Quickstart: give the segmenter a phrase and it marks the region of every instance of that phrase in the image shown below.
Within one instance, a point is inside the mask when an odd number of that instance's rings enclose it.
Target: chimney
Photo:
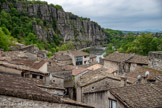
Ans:
[[[50,76],[48,75],[47,74],[44,78],[44,84],[45,86],[49,86],[50,84]]]
[[[127,78],[124,76],[122,76],[121,79],[121,85],[123,86],[127,86]]]

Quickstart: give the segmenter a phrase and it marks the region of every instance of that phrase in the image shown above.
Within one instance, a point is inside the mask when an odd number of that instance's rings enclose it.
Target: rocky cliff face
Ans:
[[[65,42],[72,40],[77,46],[78,44],[81,45],[83,47],[95,45],[98,45],[106,43],[106,39],[107,37],[102,28],[96,23],[91,21],[87,18],[82,18],[72,14],[73,13],[69,13],[65,12],[64,11],[53,6],[46,4],[34,3],[26,2],[28,3],[20,2],[15,2],[14,4],[13,2],[14,8],[16,8],[19,12],[23,12],[28,14],[31,18],[35,17],[36,18],[40,18],[43,22],[43,24],[33,23],[33,28],[37,36],[42,39],[46,41],[52,39],[52,38],[54,34],[58,34],[63,40]],[[9,9],[9,4],[5,3],[3,3],[1,7],[3,9],[8,11],[10,8]]]

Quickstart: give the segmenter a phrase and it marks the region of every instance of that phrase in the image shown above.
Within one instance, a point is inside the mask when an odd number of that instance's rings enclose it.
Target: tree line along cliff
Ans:
[[[14,0],[1,0],[0,5],[0,27],[4,27],[8,29],[11,33],[12,36],[22,43],[29,44],[36,44],[38,47],[48,49],[56,48],[56,46],[58,46],[63,43],[68,43],[66,42],[72,41],[72,42],[74,46],[85,47],[90,46],[99,45],[107,43],[107,36],[103,29],[95,22],[89,20],[91,19],[87,18],[83,18],[73,14],[69,12],[65,12],[62,8],[61,6],[57,5],[49,4],[45,2],[38,1],[34,1],[20,0],[22,1]]]

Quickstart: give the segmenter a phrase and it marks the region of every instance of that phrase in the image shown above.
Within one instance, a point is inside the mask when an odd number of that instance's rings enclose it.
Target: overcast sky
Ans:
[[[162,30],[162,0],[44,0],[42,1],[46,1],[49,3],[58,4],[62,6],[66,12],[71,12],[79,16],[86,17],[87,17],[96,22],[104,28],[109,28],[121,30],[135,30],[133,31],[140,30],[155,29]]]

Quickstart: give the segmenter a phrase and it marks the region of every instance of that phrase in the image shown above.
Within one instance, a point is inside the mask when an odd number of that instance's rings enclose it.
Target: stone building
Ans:
[[[151,83],[139,84],[133,85],[117,88],[112,89],[107,92],[108,96],[108,98],[105,98],[105,99],[110,102],[107,102],[107,107],[108,107],[113,108],[162,108],[162,82],[159,82],[155,83]],[[106,108],[106,107],[102,107],[102,108]]]
[[[64,55],[64,53],[60,53],[62,52],[58,53],[55,53],[52,59],[54,62],[55,60],[55,64],[56,62],[59,66],[72,65],[72,60],[70,56],[68,55]]]
[[[69,51],[69,55],[72,59],[73,66],[74,65],[83,65],[91,63],[90,62],[90,55],[87,53],[80,51]]]
[[[156,79],[155,79],[157,76],[162,75],[162,72],[161,71],[146,67],[141,67],[132,72],[126,74],[126,75],[124,76],[128,78],[126,79],[132,83],[139,83],[138,79],[137,78],[139,74],[141,77],[140,83],[155,82]],[[145,76],[146,72],[150,72],[149,73],[147,77]]]
[[[34,81],[31,79],[26,78],[16,77],[13,76],[0,74],[0,95],[0,106],[2,107],[9,108],[13,107],[14,108],[29,108],[27,107],[34,108],[45,108],[43,107],[50,108],[88,108],[95,108],[93,107],[83,103],[79,103],[75,101],[73,101],[69,99],[61,98],[51,94],[43,90],[39,87],[38,83]]]
[[[115,71],[118,71],[119,74],[127,73],[133,71],[138,67],[143,67],[148,66],[148,61],[147,56],[141,56],[133,54],[120,53],[114,52],[116,53],[113,53],[104,58],[104,67],[108,69],[111,69]]]
[[[149,67],[157,70],[161,70],[162,72],[162,51],[151,51],[153,52],[149,52],[149,57],[148,55],[149,61]]]
[[[92,101],[89,103],[90,102],[86,99],[89,99],[89,97],[87,97],[87,93],[96,91],[105,89],[115,87],[125,86],[123,85],[127,82],[125,80],[125,83],[123,79],[123,82],[120,77],[116,76],[114,76],[114,75],[107,72],[105,71],[108,69],[101,68],[99,69],[98,69],[94,71],[90,71],[85,74],[81,76],[77,83],[77,93],[76,91],[77,95],[77,101],[86,102],[88,104],[96,103],[94,102],[96,101]]]

